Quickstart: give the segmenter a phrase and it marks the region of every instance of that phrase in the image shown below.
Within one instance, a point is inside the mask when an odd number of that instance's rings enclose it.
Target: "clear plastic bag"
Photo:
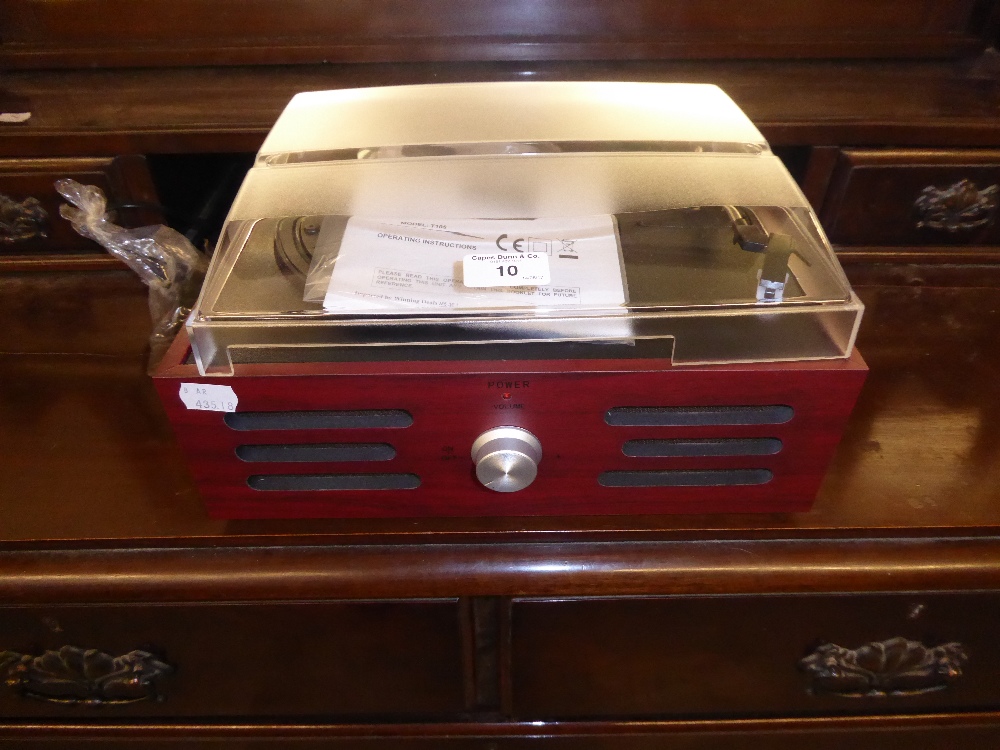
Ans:
[[[207,259],[181,234],[167,226],[156,225],[127,230],[111,222],[106,212],[106,198],[97,186],[83,185],[71,179],[60,179],[54,184],[57,190],[71,205],[60,206],[60,214],[71,223],[79,234],[97,242],[131,268],[149,288],[149,306],[153,327],[150,339],[151,356],[150,366],[155,365],[168,347],[196,301],[207,267]]]

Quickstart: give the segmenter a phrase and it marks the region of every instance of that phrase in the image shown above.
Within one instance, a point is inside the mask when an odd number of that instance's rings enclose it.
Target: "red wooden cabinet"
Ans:
[[[182,335],[155,376],[158,390],[211,515],[222,518],[503,516],[802,511],[810,507],[868,369],[858,355],[842,360],[706,367],[674,367],[662,360],[406,362],[237,366],[233,378],[203,378],[187,360],[188,346]],[[494,492],[476,481],[470,449],[480,434],[502,425],[526,429],[540,441],[543,452],[536,479],[517,492]],[[238,397],[235,413],[191,409],[180,399],[180,389],[202,383],[229,386]]]

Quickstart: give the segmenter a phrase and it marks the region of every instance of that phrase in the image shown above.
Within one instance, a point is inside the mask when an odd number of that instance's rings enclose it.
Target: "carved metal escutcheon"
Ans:
[[[946,231],[951,233],[978,228],[990,223],[994,219],[998,206],[998,195],[1000,188],[995,184],[980,190],[976,184],[967,179],[962,179],[949,187],[940,189],[933,186],[924,187],[914,204],[914,209],[918,219],[916,226],[920,228],[928,228]]]
[[[36,239],[43,239],[48,236],[49,216],[38,199],[30,197],[18,202],[5,195],[0,194],[0,243],[11,244]]]
[[[811,654],[800,661],[800,667],[812,677],[811,688],[814,693],[829,693],[849,697],[878,697],[916,695],[946,688],[962,675],[962,666],[968,659],[964,646],[955,642],[929,648],[918,642],[899,637],[880,642],[874,642],[853,650],[831,643],[822,644]]]
[[[172,667],[145,651],[137,650],[115,657],[95,649],[82,649],[71,646],[64,646],[57,651],[47,651],[40,656],[26,655],[10,651],[0,652],[0,674],[7,685],[23,697],[58,703],[101,706],[164,700],[158,689],[158,680],[174,671]]]

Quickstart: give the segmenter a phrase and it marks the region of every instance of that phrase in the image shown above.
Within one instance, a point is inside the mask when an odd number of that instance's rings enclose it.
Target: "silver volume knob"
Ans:
[[[535,436],[526,430],[515,427],[499,427],[484,432],[474,442],[472,448],[472,458],[476,465],[476,474],[479,481],[487,488],[500,492],[514,492],[525,488],[534,481],[542,454],[541,444]]]

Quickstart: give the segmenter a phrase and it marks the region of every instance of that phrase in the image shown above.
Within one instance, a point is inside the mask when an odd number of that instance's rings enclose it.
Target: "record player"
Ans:
[[[294,97],[268,136],[232,207],[195,309],[155,375],[157,387],[211,516],[223,518],[493,516],[803,511],[810,507],[867,372],[853,344],[863,311],[801,191],[752,123],[718,87],[692,84],[511,82],[407,86],[306,93]]]

